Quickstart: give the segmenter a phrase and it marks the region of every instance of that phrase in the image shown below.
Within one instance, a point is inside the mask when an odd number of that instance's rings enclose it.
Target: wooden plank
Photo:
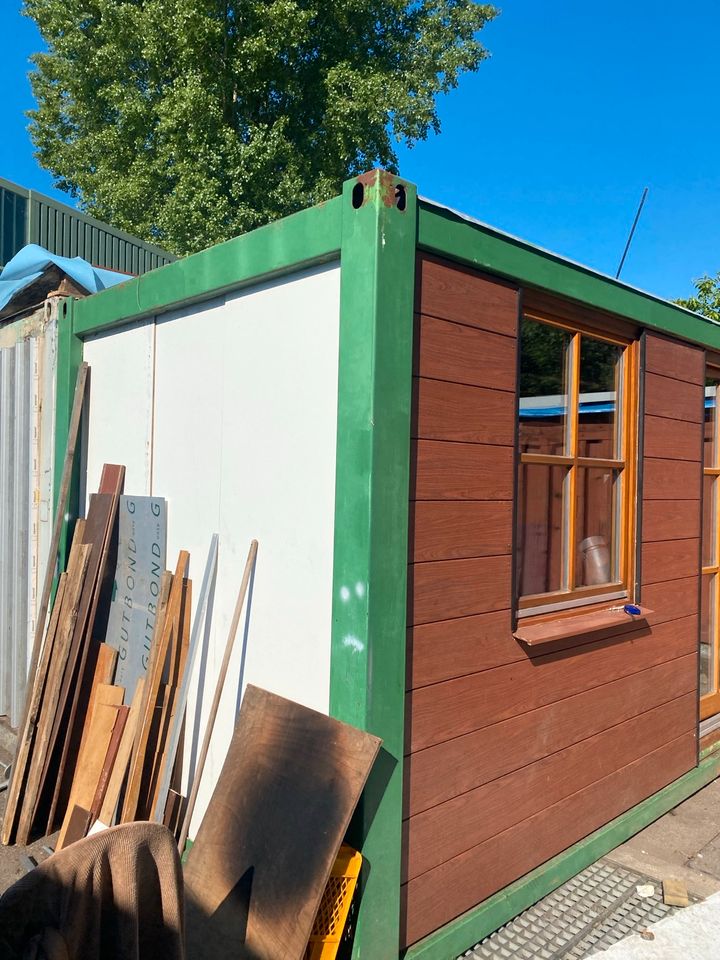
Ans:
[[[411,500],[512,500],[514,487],[513,474],[514,451],[511,446],[506,447],[439,441],[420,440],[411,442],[411,478],[410,482]]]
[[[699,505],[696,501],[670,499],[672,500],[649,500],[643,505],[642,524],[642,542],[681,540],[687,538],[696,538],[700,536],[701,511]]]
[[[42,590],[38,607],[35,632],[27,676],[32,679],[36,676],[55,574],[57,557],[66,516],[66,510],[84,401],[89,365],[83,362],[79,364],[67,437],[67,443],[55,512],[48,556]],[[27,775],[27,766],[29,755],[29,744],[34,733],[28,716],[32,705],[32,697],[28,692],[19,726],[16,748],[0,840],[4,844],[9,843],[14,830],[22,793]]]
[[[113,683],[118,656],[118,652],[106,643],[99,643],[97,647],[92,685],[86,718],[91,718],[93,714],[96,694],[99,686]],[[83,725],[83,732],[79,752],[81,757],[86,742],[89,726],[87,722]]]
[[[110,775],[104,800],[98,818],[108,826],[113,826],[116,810],[122,787],[126,777],[140,714],[145,678],[141,677],[137,682],[130,709],[119,746],[117,756]]]
[[[90,603],[82,633],[78,639],[77,669],[75,683],[70,696],[66,730],[60,754],[58,774],[49,812],[47,829],[50,833],[55,825],[55,815],[59,805],[64,806],[68,802],[75,770],[76,759],[79,755],[84,720],[86,716],[92,683],[92,671],[87,670],[87,660],[90,649],[96,647],[97,641],[94,633],[97,614],[101,601],[107,609],[110,600],[115,563],[110,554],[110,548],[116,526],[119,499],[124,487],[125,466],[105,463],[102,470],[98,494],[110,497],[107,522],[102,537],[92,592],[89,597]]]
[[[413,415],[411,427],[411,436],[418,438],[494,444],[507,446],[512,440],[515,430],[515,398],[513,393],[424,378],[414,378]]]
[[[501,609],[506,606],[511,593],[512,560],[510,556],[502,556],[463,560],[444,561],[414,564],[408,584],[408,625],[418,624],[474,615]]]
[[[643,466],[643,481],[642,492],[644,501],[657,499],[699,500],[701,495],[702,468],[700,463],[651,458],[646,457]]]
[[[409,628],[408,633],[406,684],[408,690],[469,674],[526,658],[526,653],[522,644],[512,637],[510,609],[480,615],[419,625]]]
[[[648,372],[666,375],[686,382],[704,386],[705,382],[705,352],[703,348],[698,347],[654,333],[647,332],[646,336],[645,351],[645,367]]]
[[[410,720],[410,748],[413,752],[560,699],[695,651],[697,644],[697,617],[689,617],[650,629],[634,631],[615,638],[584,644],[577,652],[565,651],[556,652],[412,691],[406,698]]]
[[[134,820],[142,803],[141,790],[148,747],[154,714],[173,630],[177,627],[183,591],[183,579],[186,574],[189,562],[189,554],[185,551],[180,551],[167,602],[167,607],[162,615],[159,610],[152,646],[157,650],[152,651],[143,693],[143,702],[137,734],[132,756],[121,820],[122,823]]]
[[[40,797],[50,792],[49,809],[52,815],[47,818],[46,833],[52,832],[54,825],[54,811],[61,782],[60,769],[60,759],[67,747],[67,735],[70,728],[69,717],[69,704],[73,701],[77,688],[78,664],[85,647],[85,634],[102,552],[102,545],[112,509],[112,498],[107,495],[92,495],[83,533],[83,542],[90,547],[89,559],[79,607],[68,653],[66,666],[58,699],[58,708],[53,722],[48,751],[48,767],[43,771]]]
[[[66,668],[73,633],[76,623],[91,552],[90,545],[74,541],[69,557],[67,579],[57,629],[57,634],[38,721],[34,746],[23,796],[16,839],[18,843],[27,844],[35,821],[51,743],[52,730],[57,712],[63,674]]]
[[[211,956],[217,960],[303,960],[308,940],[326,883],[352,815],[381,744],[376,737],[267,692],[248,686],[223,768],[185,867],[187,958],[191,960]]]
[[[637,325],[622,317],[537,289],[525,287],[522,294],[522,304],[524,312],[568,322],[571,326],[585,327],[602,335],[608,335],[631,341],[637,339],[642,331]]]
[[[409,945],[480,902],[492,894],[676,779],[695,765],[697,744],[694,733],[689,733],[550,807],[543,809],[520,825],[494,837],[407,884],[404,889],[406,904],[403,945]]]
[[[645,414],[681,421],[700,424],[704,421],[704,389],[694,384],[689,384],[669,377],[651,373],[645,375]]]
[[[593,736],[610,727],[695,690],[697,683],[697,658],[695,652],[573,695],[412,754],[405,759],[405,817],[416,814],[539,760],[548,755]]]
[[[643,584],[649,584],[690,577],[697,573],[700,564],[699,557],[700,544],[698,539],[677,540],[643,543],[641,555],[642,559],[642,576]]]
[[[73,783],[69,804],[67,808],[56,846],[57,851],[63,848],[73,809],[77,806],[90,811],[118,714],[118,708],[123,704],[124,688],[104,683],[97,688],[94,711],[89,720],[89,728],[85,748],[78,759],[77,768],[77,776]]]
[[[642,596],[643,601],[654,611],[649,615],[648,620],[651,626],[671,620],[678,619],[699,613],[698,582],[698,576],[668,582],[652,584],[643,587]]]
[[[489,278],[469,268],[436,260],[422,253],[417,260],[416,310],[433,316],[452,320],[512,337],[517,336],[518,313],[518,290],[511,285],[496,278]]]
[[[419,319],[418,331],[416,337],[416,362],[415,371],[417,376],[515,393],[516,350],[517,340],[463,325],[422,315]]]
[[[98,819],[106,794],[110,779],[118,754],[120,745],[130,710],[127,705],[120,705],[117,712],[111,735],[90,809],[92,823]]]
[[[510,553],[512,549],[512,538],[513,506],[512,501],[418,501],[411,505],[409,516],[409,553],[411,562],[416,563],[420,562],[496,556]]]
[[[179,689],[183,681],[187,662],[190,638],[190,617],[192,605],[192,581],[184,577],[181,604],[178,620],[178,629],[173,633],[176,638],[175,647],[171,652],[169,677],[167,687],[167,696],[164,700],[158,742],[158,748],[155,754],[148,798],[147,811],[148,817],[152,816],[156,806],[166,763],[168,760],[169,736],[174,724],[178,701]]]
[[[71,811],[65,839],[65,847],[80,840],[86,836],[91,825],[91,812],[79,806],[74,806]]]
[[[646,415],[643,421],[644,443],[644,456],[649,457],[673,460],[698,461],[702,460],[702,431],[684,428],[678,421],[666,418]]]
[[[682,733],[693,732],[696,724],[697,707],[694,691],[675,700],[661,705],[492,781],[412,817],[404,826],[407,853],[405,881],[416,877],[534,815],[538,810],[538,797],[542,797],[542,806],[547,807],[607,776],[675,739]]]

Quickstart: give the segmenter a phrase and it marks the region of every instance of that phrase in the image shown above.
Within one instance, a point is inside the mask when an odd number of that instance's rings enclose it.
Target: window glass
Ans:
[[[563,589],[563,551],[564,531],[566,526],[564,514],[564,491],[569,471],[566,467],[548,465],[522,463],[519,470],[518,501],[519,531],[521,539],[517,556],[520,560],[517,573],[520,595],[529,595],[549,593]]]
[[[572,338],[569,332],[524,317],[521,326],[519,399],[520,419],[519,432],[521,452],[562,455],[566,449],[568,393],[568,352]]]
[[[715,553],[716,549],[715,525],[716,521],[715,516],[716,491],[718,479],[710,474],[705,474],[703,478],[703,518],[702,541],[702,565],[706,567],[716,565]]]
[[[705,398],[705,422],[703,452],[704,465],[707,469],[717,465],[717,395],[718,391],[717,382],[709,377],[706,381]]]
[[[576,512],[575,539],[577,547],[575,554],[576,567],[575,582],[577,586],[590,586],[619,582],[619,540],[617,527],[620,489],[620,471],[609,468],[592,468],[578,467],[576,483]]]
[[[621,440],[618,419],[616,415],[618,392],[618,386],[621,382],[621,368],[623,349],[618,345],[596,339],[583,334],[580,339],[578,453],[580,457],[615,459],[621,457]]]

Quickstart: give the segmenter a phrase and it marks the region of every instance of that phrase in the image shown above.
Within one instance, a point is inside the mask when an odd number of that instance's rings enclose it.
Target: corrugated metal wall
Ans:
[[[171,254],[34,191],[27,190],[0,178],[0,266],[6,263],[27,243],[36,243],[61,256],[83,258],[95,266],[135,275],[139,275],[177,259]]]
[[[23,706],[28,665],[35,629],[38,595],[44,574],[51,520],[55,359],[55,318],[46,315],[33,334],[0,349],[0,532],[0,715],[8,715],[12,725],[17,726]],[[8,340],[5,328],[3,342]]]

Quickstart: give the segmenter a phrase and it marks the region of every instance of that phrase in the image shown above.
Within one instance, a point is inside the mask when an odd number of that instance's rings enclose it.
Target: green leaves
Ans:
[[[713,320],[720,322],[720,271],[715,277],[705,276],[693,282],[697,292],[695,296],[685,299],[679,299],[675,301],[682,306],[701,314]]]
[[[30,113],[30,131],[40,163],[93,215],[181,254],[193,252],[338,193],[345,178],[374,166],[397,169],[396,142],[414,143],[439,130],[436,98],[456,86],[463,72],[476,69],[487,55],[476,34],[495,14],[494,8],[468,0],[66,0],[25,0],[25,13],[37,22],[48,49],[33,58],[32,84],[38,107]]]

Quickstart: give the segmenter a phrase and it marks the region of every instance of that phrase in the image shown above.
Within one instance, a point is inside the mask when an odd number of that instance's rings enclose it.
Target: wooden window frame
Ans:
[[[700,695],[700,721],[720,713],[720,672],[719,668],[720,646],[720,462],[720,427],[717,402],[720,394],[720,368],[709,363],[706,367],[706,379],[717,380],[715,416],[713,424],[713,464],[709,467],[705,466],[704,435],[702,455],[703,479],[701,509],[701,571],[700,602],[702,606],[702,576],[714,575],[712,606],[712,642],[711,646],[712,658],[712,689],[707,693]],[[713,540],[714,563],[708,566],[704,565],[704,532],[705,480],[707,476],[715,478],[712,495],[714,502],[711,536]],[[703,415],[703,432],[705,421]]]
[[[517,619],[571,610],[604,601],[633,599],[636,553],[636,497],[638,462],[638,376],[639,342],[631,335],[625,336],[615,331],[603,332],[596,325],[528,307],[522,311],[521,322],[526,319],[566,331],[572,335],[572,356],[569,382],[567,386],[570,447],[570,455],[530,454],[520,452],[519,423],[520,419],[518,406],[517,428],[518,472],[524,462],[568,467],[568,498],[571,504],[562,546],[564,568],[568,571],[569,588],[541,594],[520,596],[518,581],[515,608]],[[577,475],[578,468],[605,467],[619,471],[622,485],[619,506],[620,515],[617,525],[619,541],[619,580],[606,585],[575,587]],[[619,459],[580,457],[578,453],[580,354],[580,339],[582,335],[623,348],[622,379],[615,410],[620,414],[621,446]],[[515,533],[514,561],[518,560],[519,545],[519,510]],[[516,484],[516,498],[519,485],[519,475]],[[522,348],[518,338],[518,351]]]

